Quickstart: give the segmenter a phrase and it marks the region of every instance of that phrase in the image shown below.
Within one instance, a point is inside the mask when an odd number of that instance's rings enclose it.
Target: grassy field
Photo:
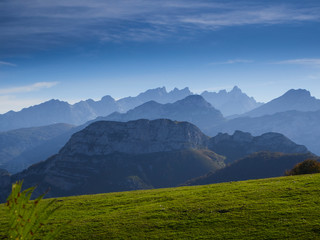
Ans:
[[[63,226],[60,235],[60,239],[256,239],[320,239],[320,174],[236,182],[190,187],[186,187],[92,195],[73,197],[59,198],[57,204],[63,205],[52,217],[51,226]],[[0,205],[0,240],[6,233],[7,215],[5,205]]]

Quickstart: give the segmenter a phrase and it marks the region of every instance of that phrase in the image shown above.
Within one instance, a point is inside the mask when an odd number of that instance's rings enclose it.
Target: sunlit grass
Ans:
[[[105,239],[109,238],[128,239],[150,239],[154,238],[163,239],[192,239],[196,238],[219,239],[320,239],[320,174],[308,175],[218,184],[190,187],[185,187],[93,195],[59,198],[56,204],[62,205],[60,209],[55,212],[50,222],[55,225],[64,226],[60,234],[60,239]],[[7,216],[4,205],[0,205],[0,236],[5,236]]]

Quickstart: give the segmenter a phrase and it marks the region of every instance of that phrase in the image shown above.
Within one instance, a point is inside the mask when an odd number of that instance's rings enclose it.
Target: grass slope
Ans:
[[[320,174],[308,175],[236,182],[199,186],[115,193],[59,198],[58,203],[63,206],[52,217],[51,223],[57,225],[65,225],[60,235],[60,239],[108,239],[112,238],[123,239],[320,239]],[[5,235],[7,217],[4,205],[0,205],[0,238]]]

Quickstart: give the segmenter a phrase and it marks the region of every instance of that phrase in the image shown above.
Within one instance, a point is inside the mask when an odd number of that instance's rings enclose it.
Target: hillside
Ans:
[[[62,207],[52,216],[51,223],[55,226],[63,226],[58,239],[196,239],[266,239],[320,239],[320,208],[318,199],[320,198],[320,174],[300,176],[267,179],[188,187],[138,191],[93,195],[59,198],[57,204]],[[4,237],[6,232],[8,216],[3,203],[0,207],[0,238]]]

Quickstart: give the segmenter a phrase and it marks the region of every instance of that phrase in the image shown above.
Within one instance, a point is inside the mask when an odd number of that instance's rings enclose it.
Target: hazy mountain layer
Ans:
[[[0,131],[6,131],[14,129],[30,127],[43,126],[58,123],[65,123],[79,125],[96,118],[99,116],[106,116],[111,113],[117,111],[123,112],[140,105],[148,101],[153,100],[164,103],[177,101],[191,94],[188,88],[186,88],[181,90],[175,89],[169,92],[167,92],[165,88],[158,88],[154,89],[148,90],[146,92],[142,93],[135,97],[124,98],[117,101],[110,96],[104,96],[101,100],[97,101],[90,99],[85,101],[81,101],[75,104],[71,105],[66,102],[55,100],[51,100],[22,110],[17,112],[12,111],[0,115]]]
[[[302,145],[298,145],[283,135],[278,133],[268,132],[270,133],[265,133],[260,136],[253,137],[250,133],[236,131],[233,135],[223,134],[221,133],[216,136],[211,138],[208,145],[209,149],[217,153],[226,157],[226,163],[230,163],[234,161],[244,157],[255,152],[266,151],[272,152],[293,153],[309,153],[308,149]]]
[[[293,110],[305,112],[312,111],[316,111],[320,110],[320,100],[315,98],[311,96],[310,92],[304,89],[300,89],[296,90],[295,89],[291,89],[283,95],[243,115],[245,116],[256,117],[267,115],[271,115],[275,113],[288,111]]]
[[[164,88],[150,89],[134,97],[127,97],[117,100],[114,99],[110,96],[104,96],[101,100],[97,101],[90,99],[76,103],[71,105],[66,102],[55,100],[51,100],[22,110],[17,112],[11,111],[4,114],[0,114],[0,131],[6,131],[14,129],[49,125],[57,123],[66,123],[75,125],[79,125],[96,118],[100,116],[106,116],[116,111],[122,113],[141,105],[147,102],[152,101],[163,104],[169,103],[173,103],[186,97],[193,94],[187,87],[180,90],[176,88],[169,92]],[[203,92],[202,95],[208,101],[217,109],[221,111],[226,115],[230,115],[242,113],[250,110],[262,104],[256,103],[254,99],[241,92],[239,88],[235,87],[232,91],[228,92],[223,90],[218,93],[210,92]]]
[[[256,102],[256,101],[253,97],[249,97],[244,93],[241,90],[241,89],[236,86],[229,92],[225,91],[227,90],[222,90],[218,92],[211,92],[205,91],[201,94],[205,99],[205,100],[209,102],[212,106],[221,111],[224,116],[228,116],[241,114],[245,113],[262,105],[263,103]]]
[[[150,120],[163,118],[180,121],[187,121],[194,124],[199,127],[202,131],[206,130],[209,126],[213,126],[225,121],[221,113],[204,100],[204,98],[199,95],[191,95],[187,97],[174,103],[162,104],[152,101],[143,104],[123,114],[119,113],[114,113],[106,117],[101,119],[107,120],[118,121],[127,121],[141,119],[148,119]]]
[[[305,145],[308,149],[316,154],[320,154],[320,127],[319,123],[320,115],[320,111],[312,112],[289,111],[254,118],[246,117],[233,119],[226,122],[217,127],[213,127],[209,132],[208,130],[209,135],[214,136],[219,132],[223,132],[231,134],[236,130],[244,131],[249,132],[254,135],[258,135],[269,132],[277,132],[283,134],[295,142],[299,144]]]
[[[10,162],[10,163],[16,158],[28,150],[36,147],[43,144],[43,143],[60,135],[68,131],[74,127],[74,126],[66,124],[56,124],[43,127],[27,128],[9,131],[0,133],[0,166],[5,167],[6,168],[6,164]],[[11,171],[11,169],[7,169],[7,170]]]

